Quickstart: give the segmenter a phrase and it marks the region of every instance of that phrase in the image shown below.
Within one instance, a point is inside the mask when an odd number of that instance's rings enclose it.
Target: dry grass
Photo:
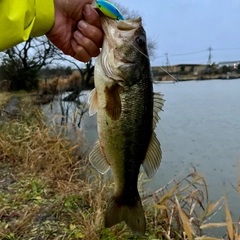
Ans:
[[[76,143],[64,137],[63,131],[57,131],[45,125],[41,112],[30,104],[29,98],[22,100],[22,113],[20,119],[4,123],[0,127],[0,239],[57,239],[84,239],[88,240],[103,239],[109,240],[122,239],[218,239],[205,236],[203,231],[207,228],[226,227],[226,235],[223,239],[240,239],[238,232],[238,222],[233,224],[226,197],[214,203],[209,203],[207,185],[203,176],[195,170],[180,178],[171,180],[168,184],[154,193],[142,197],[147,219],[147,234],[142,237],[134,237],[123,222],[110,229],[104,229],[103,224],[103,218],[106,207],[106,203],[113,190],[113,184],[109,175],[101,176],[88,166],[87,156],[82,152],[85,144],[80,132]],[[226,223],[211,223],[215,213],[225,204]],[[139,181],[140,189],[145,181],[144,174],[141,174]]]
[[[215,202],[210,202],[208,198],[208,191],[207,184],[202,174],[193,169],[194,170],[185,176],[182,176],[178,179],[173,179],[165,186],[154,193],[153,195],[145,196],[143,203],[144,202],[149,214],[147,221],[149,225],[150,233],[152,233],[153,239],[177,239],[186,239],[193,240],[191,239],[205,240],[224,239],[239,240],[240,236],[238,230],[240,223],[240,221],[233,223],[227,200],[227,197],[225,196]],[[226,234],[220,238],[209,237],[204,235],[204,229],[223,228],[224,226]],[[222,209],[225,208],[226,222],[215,223],[214,216]],[[152,212],[152,206],[154,206],[154,212]]]
[[[81,81],[81,76],[79,71],[73,71],[73,73],[69,76],[61,77],[63,76],[53,78],[51,79],[44,79],[40,80],[39,85],[38,87],[40,92],[44,92],[56,94],[58,92],[63,92],[67,90],[68,89],[73,89],[81,85],[82,79]]]

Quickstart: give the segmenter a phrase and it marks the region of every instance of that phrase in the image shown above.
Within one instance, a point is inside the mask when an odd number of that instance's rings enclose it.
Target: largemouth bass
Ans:
[[[89,100],[90,105],[89,110],[90,115],[97,113],[97,123],[99,139],[89,156],[90,163],[102,174],[106,173],[111,167],[115,185],[115,191],[108,204],[105,216],[105,226],[110,227],[124,220],[133,233],[141,235],[145,233],[146,229],[146,223],[143,209],[137,187],[138,177],[141,164],[148,175],[151,178],[159,167],[162,155],[160,145],[154,130],[159,119],[158,115],[158,111],[162,110],[164,101],[161,94],[153,93],[152,78],[150,63],[148,56],[146,35],[142,25],[141,18],[130,20],[116,21],[101,15],[102,26],[105,36],[102,51],[96,60],[94,76],[95,89],[90,93]]]

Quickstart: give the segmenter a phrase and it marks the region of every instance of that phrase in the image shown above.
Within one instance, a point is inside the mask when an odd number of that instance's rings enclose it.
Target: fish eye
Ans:
[[[140,36],[136,38],[136,42],[140,45],[144,44],[145,42],[145,41],[144,37]]]

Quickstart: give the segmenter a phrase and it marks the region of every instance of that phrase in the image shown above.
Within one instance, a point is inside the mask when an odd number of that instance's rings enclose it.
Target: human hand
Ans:
[[[80,61],[85,62],[89,61],[92,57],[96,57],[100,53],[100,49],[102,45],[103,36],[103,32],[101,30],[101,22],[98,14],[96,10],[91,7],[92,0],[74,0],[70,1],[64,0],[54,0],[55,12],[55,22],[52,28],[46,35],[51,42],[57,47],[65,54],[69,55]]]

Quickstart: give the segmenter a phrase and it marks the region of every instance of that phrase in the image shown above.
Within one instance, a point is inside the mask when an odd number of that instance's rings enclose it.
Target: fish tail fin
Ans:
[[[108,204],[105,216],[105,227],[111,227],[123,221],[125,221],[128,226],[134,234],[140,235],[144,235],[146,230],[146,223],[143,208],[141,202],[140,196],[138,194],[137,196],[134,200],[134,201],[129,204],[121,204],[116,197],[112,196],[108,203]]]

